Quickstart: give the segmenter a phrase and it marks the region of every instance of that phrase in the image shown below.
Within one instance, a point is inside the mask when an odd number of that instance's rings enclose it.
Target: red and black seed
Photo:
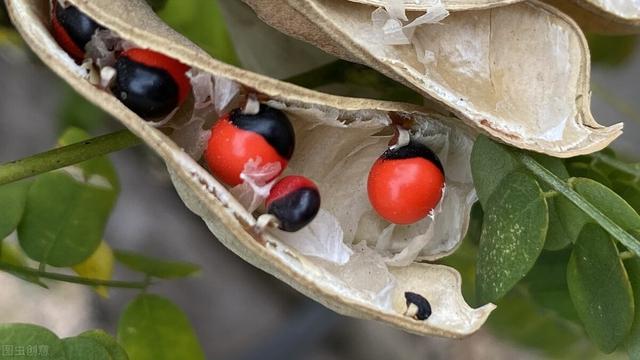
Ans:
[[[307,225],[314,219],[319,211],[321,202],[320,195],[317,186],[310,180],[301,176],[287,176],[281,180],[273,187],[269,196],[266,201],[267,212],[275,216],[280,222],[279,229],[289,232],[295,232]]]
[[[59,4],[58,0],[53,0],[52,4],[51,19],[54,37],[61,47],[78,63],[82,62],[85,56],[85,48],[87,44],[92,38],[96,31],[103,29],[98,23],[82,12],[75,6],[69,5],[65,7]]]

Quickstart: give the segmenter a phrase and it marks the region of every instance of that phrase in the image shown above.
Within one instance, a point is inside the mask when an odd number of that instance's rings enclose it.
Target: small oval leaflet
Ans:
[[[128,356],[122,347],[118,343],[114,337],[102,330],[89,330],[77,336],[84,338],[88,338],[96,342],[105,348],[105,349],[110,355],[112,360],[129,360]]]
[[[185,314],[177,306],[167,299],[156,295],[142,294],[129,303],[120,318],[118,325],[118,340],[131,358],[138,360],[171,360],[179,358],[194,360],[204,359],[204,355],[197,338]]]
[[[477,294],[478,300],[482,303],[496,301],[506,294],[511,288],[521,280],[534,265],[544,245],[548,227],[548,207],[539,185],[531,175],[523,172],[517,171],[504,178],[500,185],[501,192],[495,192],[489,201],[488,205],[484,207],[485,213],[479,251],[476,278]]]
[[[600,350],[606,353],[612,353],[627,337],[631,328],[634,312],[634,305],[632,289],[629,279],[620,259],[616,245],[604,229],[595,224],[587,224],[582,230],[576,243],[568,265],[567,274],[567,280],[570,295],[579,317],[588,335],[596,344]]]
[[[67,360],[79,360],[83,359],[98,360],[113,360],[111,356],[104,346],[90,338],[84,337],[73,337],[71,338],[63,339],[63,343]]]

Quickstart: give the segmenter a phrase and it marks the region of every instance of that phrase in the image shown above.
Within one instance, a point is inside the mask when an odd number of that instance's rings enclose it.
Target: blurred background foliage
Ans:
[[[222,61],[279,77],[285,77],[294,83],[332,93],[422,104],[423,100],[418,94],[366,67],[336,60],[269,30],[260,31],[274,38],[269,54],[259,54],[260,58],[277,64],[295,58],[291,52],[299,48],[302,55],[296,61],[307,62],[291,68],[309,70],[290,74],[278,72],[270,73],[268,64],[258,68],[254,54],[247,50],[237,51],[232,40],[240,38],[244,28],[251,26],[266,29],[256,18],[250,25],[243,21],[232,21],[228,16],[230,9],[238,8],[238,0],[147,0],[166,22],[209,53]],[[488,322],[489,329],[498,337],[515,343],[546,357],[575,359],[602,357],[587,339],[570,302],[566,282],[556,274],[565,274],[567,251],[554,252],[545,251],[531,273],[502,300]],[[65,85],[59,85],[63,94],[57,115],[59,135],[69,128],[82,129],[90,134],[96,134],[108,127],[107,115]],[[462,274],[464,296],[471,305],[475,305],[475,266],[483,211],[477,206],[473,209],[471,225],[464,243],[456,253],[441,261],[458,269]],[[607,36],[587,34],[594,66],[610,69],[623,66],[637,57],[638,36]],[[639,121],[637,105],[617,96],[615,90],[594,83],[595,96],[611,107],[623,121]],[[594,164],[590,157],[565,162],[571,175],[588,177],[613,186],[620,180],[611,172],[606,172]],[[27,50],[9,22],[3,2],[0,8],[0,53],[7,48]],[[154,298],[141,297],[127,309],[125,322],[135,318],[134,309],[146,301],[157,305],[160,310],[170,312],[163,321],[172,321],[172,315],[185,327],[183,315],[171,305]],[[618,188],[636,209],[640,211],[640,190],[635,183],[631,188],[622,186]],[[638,161],[637,153],[621,153],[619,157]],[[242,14],[244,20],[251,17],[250,12]],[[151,341],[147,338],[140,341]]]

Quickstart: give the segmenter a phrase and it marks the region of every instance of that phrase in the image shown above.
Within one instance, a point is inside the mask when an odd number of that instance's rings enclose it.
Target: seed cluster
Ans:
[[[257,113],[238,108],[219,118],[212,128],[204,155],[205,160],[211,173],[230,187],[244,183],[243,174],[249,161],[258,162],[258,166],[269,166],[275,164],[280,167],[266,182],[274,181],[287,167],[295,148],[295,133],[290,121],[282,111],[260,104]],[[407,145],[390,148],[372,165],[367,184],[369,198],[372,206],[381,217],[392,223],[404,225],[418,222],[432,212],[441,199],[444,185],[444,169],[436,155],[427,147],[411,139]],[[109,89],[122,103],[141,117],[149,121],[156,121],[168,116],[185,102],[192,90],[192,86],[187,74],[189,67],[170,57],[148,49],[133,48],[116,53],[115,76]],[[104,28],[73,6],[62,7],[57,1],[53,1],[51,16],[55,36],[59,43],[78,63],[86,57],[85,48],[95,32]],[[317,213],[320,205],[319,191],[315,185],[303,189],[288,188],[290,193],[267,206],[267,211],[278,218],[281,230],[296,231],[311,222]],[[288,184],[285,177],[279,184]]]

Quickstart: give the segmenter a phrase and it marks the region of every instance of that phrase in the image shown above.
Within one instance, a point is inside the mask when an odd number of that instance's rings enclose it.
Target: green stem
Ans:
[[[97,157],[138,145],[141,141],[128,130],[123,130],[117,132],[98,137],[48,151],[15,161],[0,165],[0,185],[3,185],[82,162]]]
[[[151,284],[147,281],[141,282],[134,282],[120,281],[106,280],[86,278],[42,271],[32,268],[15,265],[0,261],[0,270],[25,275],[66,282],[90,286],[103,286],[115,288],[132,289],[145,289]]]
[[[519,161],[538,178],[546,183],[563,195],[605,229],[611,235],[636,255],[640,256],[640,242],[628,233],[580,195],[576,192],[566,183],[541,165],[529,156],[523,153],[517,153],[516,155]]]

